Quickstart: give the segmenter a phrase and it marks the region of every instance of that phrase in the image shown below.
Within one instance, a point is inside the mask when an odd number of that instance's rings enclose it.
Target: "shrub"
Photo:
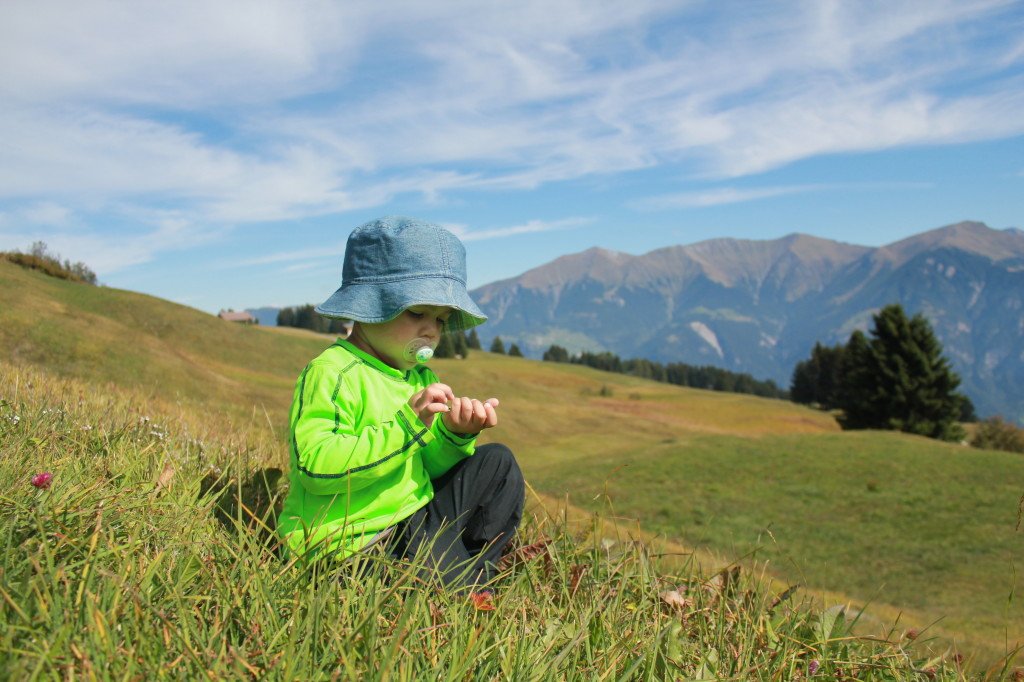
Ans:
[[[1024,430],[1006,421],[1001,416],[994,416],[980,422],[970,443],[974,447],[984,449],[1000,450],[1009,452],[1024,453]]]
[[[17,251],[9,252],[0,252],[0,258],[29,269],[34,269],[56,278],[93,285],[97,285],[97,275],[87,266],[81,262],[72,263],[66,259],[62,262],[59,255],[51,253],[44,242],[38,241],[32,245],[30,253],[25,254]]]

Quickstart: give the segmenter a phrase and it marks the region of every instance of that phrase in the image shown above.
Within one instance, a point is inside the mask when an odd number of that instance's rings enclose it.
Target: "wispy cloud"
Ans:
[[[570,229],[582,226],[593,221],[583,217],[574,217],[554,221],[536,220],[531,220],[521,224],[511,226],[476,230],[470,230],[463,225],[453,224],[444,225],[463,241],[469,242],[501,238],[517,235]]]
[[[64,222],[53,221],[64,214],[63,207],[40,204],[9,213],[4,221],[0,222],[0,249],[25,249],[38,240],[44,242],[52,253],[87,263],[101,278],[134,266],[149,263],[160,254],[191,249],[220,241],[231,231],[227,226],[199,223],[178,211],[140,208],[132,205],[104,206],[103,222],[88,214],[76,214]],[[33,215],[41,219],[32,223],[28,218]],[[99,228],[93,222],[101,223]]]
[[[345,240],[322,244],[312,248],[272,253],[260,256],[223,262],[219,267],[228,268],[255,267],[269,265],[284,265],[282,272],[297,272],[322,266],[327,261],[340,264],[345,251]],[[482,229],[470,229],[467,225],[445,222],[444,226],[465,242],[493,239],[516,235],[570,229],[585,225],[592,220],[582,217],[572,217],[553,221],[539,220],[531,220],[524,223],[510,226]]]
[[[690,192],[683,192],[656,196],[631,202],[630,206],[643,210],[655,210],[705,207],[736,203],[811,191],[819,189],[813,186],[790,186],[788,187],[775,187],[744,189],[732,187],[726,187]]]
[[[717,187],[704,190],[664,194],[635,200],[629,203],[630,207],[640,210],[660,210],[684,208],[698,208],[740,203],[796,194],[843,190],[849,191],[872,190],[902,190],[925,189],[931,187],[931,183],[915,182],[886,182],[882,183],[829,183],[747,188],[729,187]]]
[[[715,3],[530,1],[504,6],[471,2],[374,4],[319,2],[181,2],[165,9],[138,3],[69,2],[0,5],[0,201],[51,201],[72,213],[91,203],[129,203],[141,208],[174,203],[196,224],[229,226],[247,222],[295,219],[377,206],[410,192],[433,200],[451,193],[530,188],[557,181],[685,162],[695,178],[738,178],[815,155],[997,138],[1024,133],[1023,19],[1011,1],[964,0],[894,3]],[[666,206],[706,206],[812,190],[776,187],[757,190],[713,189],[648,200]],[[484,239],[550,229],[559,220],[467,233],[465,239]],[[122,263],[145,257],[143,249],[118,259]]]
[[[244,267],[286,263],[294,263],[303,262],[297,267],[312,267],[315,262],[327,259],[338,259],[344,254],[345,241],[319,245],[314,248],[296,250],[284,252],[277,252],[257,257],[242,259],[224,263],[222,267]]]
[[[24,219],[31,223],[59,227],[63,227],[67,226],[72,222],[74,215],[72,210],[65,206],[53,202],[43,201],[24,208],[21,213]]]

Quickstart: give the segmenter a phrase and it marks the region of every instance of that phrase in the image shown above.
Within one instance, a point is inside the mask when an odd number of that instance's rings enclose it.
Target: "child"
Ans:
[[[279,520],[279,530],[291,552],[348,555],[386,536],[391,554],[404,559],[426,551],[430,568],[444,585],[458,589],[482,585],[494,577],[497,561],[521,520],[525,483],[512,453],[499,443],[475,447],[476,434],[497,424],[498,399],[480,400],[457,396],[424,365],[444,330],[461,332],[487,320],[466,291],[465,249],[456,237],[438,225],[407,218],[383,218],[354,229],[346,245],[341,288],[315,310],[325,316],[353,320],[350,338],[338,341],[309,363],[298,379],[290,415],[291,486]]]

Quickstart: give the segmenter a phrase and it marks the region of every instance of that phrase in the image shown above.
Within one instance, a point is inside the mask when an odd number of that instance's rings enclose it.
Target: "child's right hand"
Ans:
[[[448,403],[456,398],[450,386],[440,383],[433,383],[413,395],[408,402],[423,424],[430,428],[437,413],[449,411]]]

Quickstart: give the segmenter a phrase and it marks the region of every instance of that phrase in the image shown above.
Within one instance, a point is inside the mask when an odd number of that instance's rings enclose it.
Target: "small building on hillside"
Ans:
[[[244,324],[258,324],[257,320],[253,315],[246,311],[242,311],[236,312],[232,310],[221,310],[218,314],[219,318],[230,322],[234,322]]]

